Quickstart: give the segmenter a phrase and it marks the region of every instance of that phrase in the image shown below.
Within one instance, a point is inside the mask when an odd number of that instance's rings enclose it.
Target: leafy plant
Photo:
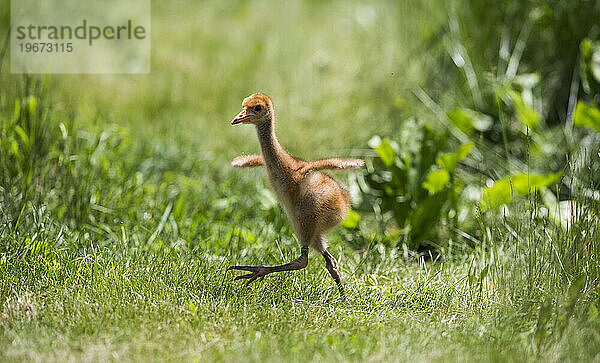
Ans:
[[[552,173],[540,175],[536,175],[523,173],[519,173],[496,181],[491,185],[484,188],[480,205],[487,210],[498,207],[511,201],[515,194],[525,195],[549,186],[555,183],[560,179],[562,172]]]
[[[437,132],[427,125],[422,124],[410,118],[404,123],[400,132],[399,143],[386,138],[374,137],[369,143],[377,156],[370,160],[364,174],[360,175],[357,185],[363,193],[364,198],[360,208],[374,212],[383,229],[392,220],[397,228],[388,235],[393,244],[405,243],[409,249],[420,250],[438,246],[438,225],[446,223],[456,225],[456,212],[458,199],[464,186],[456,179],[456,172],[459,161],[466,157],[473,146],[472,142],[460,145],[455,152],[442,153],[446,148],[446,134]]]
[[[600,111],[597,106],[592,104],[588,104],[582,101],[579,101],[575,109],[574,120],[574,126],[588,127],[600,132]]]

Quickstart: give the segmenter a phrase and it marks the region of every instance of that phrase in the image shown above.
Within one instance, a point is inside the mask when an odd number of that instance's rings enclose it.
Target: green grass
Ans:
[[[346,242],[358,232],[339,228],[329,233],[332,254],[338,259],[350,301],[342,301],[321,257],[311,252],[306,270],[271,275],[249,287],[233,280],[235,273],[225,271],[230,264],[284,264],[301,252],[284,213],[274,201],[263,170],[235,170],[228,165],[232,156],[259,150],[252,127],[230,127],[229,120],[238,112],[242,98],[258,90],[273,95],[279,116],[278,133],[283,144],[296,155],[309,158],[337,155],[369,156],[367,142],[373,134],[395,136],[406,118],[434,119],[410,91],[418,84],[437,99],[461,98],[459,88],[441,88],[437,76],[445,50],[434,42],[447,24],[446,8],[435,1],[390,3],[372,2],[225,2],[205,4],[182,2],[153,2],[152,74],[108,76],[87,75],[26,77],[0,73],[0,361],[162,360],[171,361],[280,361],[286,359],[320,361],[591,361],[600,359],[600,203],[581,191],[597,186],[575,170],[569,196],[572,215],[568,229],[552,221],[534,194],[516,201],[507,209],[484,213],[474,208],[472,224],[478,226],[470,244],[438,243],[451,246],[442,255],[420,255],[406,249],[386,247],[376,222],[364,214],[360,232],[361,244]],[[343,185],[350,184],[347,174],[334,175]],[[0,19],[6,19],[7,6],[0,6]]]
[[[184,245],[154,248],[149,250],[131,248],[126,233],[104,247],[76,247],[85,243],[69,232],[53,230],[52,222],[41,220],[35,243],[6,231],[1,235],[4,251],[1,274],[3,278],[0,336],[3,360],[105,360],[180,359],[275,361],[288,358],[318,360],[464,360],[588,360],[600,353],[597,312],[589,302],[577,306],[578,313],[563,313],[575,299],[526,287],[528,278],[496,271],[481,277],[481,266],[491,262],[491,255],[433,263],[413,262],[386,250],[356,252],[333,248],[339,258],[350,301],[342,301],[320,258],[312,258],[308,270],[286,274],[271,275],[262,282],[247,288],[232,280],[232,274],[225,271],[229,263],[240,261],[278,263],[290,260],[295,254],[251,248],[231,251],[225,256],[216,255],[199,245],[191,250]],[[540,305],[551,295],[558,300],[547,302],[548,333],[537,341]],[[513,285],[507,292],[502,276],[510,276]],[[500,252],[495,260],[510,261],[510,257]],[[562,322],[565,326],[559,331],[551,326]],[[527,275],[525,268],[515,272]],[[490,264],[500,268],[504,263]]]

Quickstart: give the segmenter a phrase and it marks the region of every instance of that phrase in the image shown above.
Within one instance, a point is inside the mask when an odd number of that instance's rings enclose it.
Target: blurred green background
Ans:
[[[547,0],[357,1],[152,1],[152,72],[147,75],[9,75],[7,44],[10,16],[9,0],[0,0],[0,310],[0,358],[15,360],[106,360],[179,359],[275,361],[291,358],[317,360],[595,360],[600,352],[600,261],[600,2]],[[296,156],[308,159],[337,156],[365,158],[363,169],[333,176],[352,193],[353,210],[341,226],[330,233],[331,251],[338,258],[351,302],[341,302],[317,255],[303,272],[267,276],[264,282],[245,289],[224,272],[229,264],[281,264],[295,258],[300,248],[261,168],[235,171],[229,164],[234,156],[259,150],[253,127],[229,125],[245,97],[257,91],[271,95],[277,111],[277,134],[283,146]]]
[[[427,72],[413,54],[435,35],[444,19],[438,6],[430,1],[417,5],[405,3],[311,2],[188,2],[175,1],[152,3],[152,71],[150,75],[49,75],[47,88],[62,109],[76,111],[83,120],[98,118],[131,128],[133,132],[147,133],[173,143],[193,144],[199,150],[212,151],[228,158],[242,152],[256,151],[256,143],[251,144],[248,139],[254,136],[254,130],[247,128],[232,128],[226,123],[237,113],[243,98],[252,93],[262,91],[273,96],[279,116],[279,133],[283,143],[293,151],[309,158],[328,153],[338,153],[363,146],[374,132],[391,133],[406,115],[402,110],[412,84],[423,81]],[[3,6],[3,17],[7,23],[9,6]],[[422,14],[428,14],[428,22],[422,22]]]

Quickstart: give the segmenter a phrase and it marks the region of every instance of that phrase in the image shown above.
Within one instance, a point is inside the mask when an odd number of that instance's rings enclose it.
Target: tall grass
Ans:
[[[285,7],[258,1],[255,5],[228,3],[217,5],[153,4],[153,13],[157,13],[153,77],[18,77],[0,73],[0,360],[227,360],[278,361],[283,360],[529,360],[533,361],[594,360],[600,356],[600,260],[600,213],[593,151],[594,137],[575,129],[588,140],[572,147],[588,156],[569,161],[557,190],[545,189],[516,199],[506,207],[484,212],[469,200],[469,225],[457,231],[461,237],[438,241],[439,253],[422,255],[397,242],[392,249],[388,236],[365,214],[357,229],[338,229],[330,235],[332,253],[338,258],[350,302],[341,301],[320,257],[311,252],[308,270],[271,276],[248,288],[235,282],[225,268],[231,264],[280,264],[295,258],[300,251],[284,213],[276,203],[261,169],[242,173],[229,167],[229,155],[257,150],[249,143],[251,130],[228,130],[226,120],[237,111],[239,98],[261,86],[281,97],[280,130],[285,144],[312,157],[334,150],[370,155],[365,144],[375,132],[395,138],[405,117],[413,114],[432,123],[448,109],[460,106],[474,108],[494,116],[494,129],[473,136],[484,160],[466,160],[456,179],[482,188],[489,177],[497,179],[516,167],[555,170],[544,153],[539,154],[510,107],[476,108],[477,97],[486,105],[488,84],[477,79],[483,93],[475,96],[463,70],[442,66],[449,78],[435,77],[441,50],[434,37],[447,30],[440,4],[291,3],[299,16],[283,15]],[[431,10],[431,19],[415,33],[396,28],[395,14],[418,15]],[[294,32],[288,44],[282,24],[302,25],[313,38]],[[339,43],[335,32],[323,32],[319,25],[327,21],[350,34]],[[543,146],[565,137],[554,129],[544,129]],[[501,127],[506,127],[509,145],[518,145],[519,153],[505,153]],[[443,94],[440,86],[454,78],[465,83]],[[190,14],[176,24],[165,15],[186,10]],[[232,48],[246,50],[247,60],[228,58]],[[266,23],[244,22],[263,12],[270,14]],[[365,54],[393,54],[381,64],[378,58],[361,57]],[[416,82],[424,86],[415,99],[410,92]],[[400,51],[400,39],[417,54]],[[410,41],[414,34],[427,34],[415,44]],[[202,58],[205,48],[213,48],[212,57]],[[311,54],[310,63],[302,64],[303,53]],[[472,59],[475,72],[480,77],[479,61]],[[228,34],[219,42],[207,35]],[[178,45],[201,43],[176,52]],[[430,44],[428,56],[416,51]],[[194,34],[177,32],[181,27],[195,30]],[[231,17],[224,24],[214,13]],[[221,61],[220,72],[210,72]],[[555,204],[543,202],[553,195]],[[450,230],[441,223],[434,228]]]
[[[343,245],[342,235],[333,235],[333,250],[340,261],[351,304],[341,303],[318,258],[312,258],[308,271],[274,276],[249,289],[241,288],[224,269],[233,262],[276,264],[292,259],[299,252],[281,209],[264,199],[235,197],[233,191],[270,196],[257,172],[242,176],[219,166],[219,160],[189,160],[176,146],[156,145],[148,148],[143,140],[132,140],[126,130],[114,126],[99,134],[64,124],[44,102],[43,91],[36,96],[24,94],[14,102],[25,109],[2,118],[3,145],[16,141],[21,151],[27,138],[41,144],[30,164],[12,148],[3,152],[3,157],[23,164],[2,164],[11,174],[10,183],[3,184],[0,258],[2,317],[0,340],[5,358],[39,360],[78,359],[198,357],[204,359],[280,359],[285,356],[356,360],[419,357],[430,360],[537,358],[542,360],[591,359],[600,353],[596,332],[599,326],[598,254],[599,250],[598,201],[582,192],[591,186],[572,174],[572,200],[563,206],[565,226],[552,220],[534,195],[515,204],[511,214],[493,213],[478,215],[482,238],[469,254],[451,254],[429,263],[373,243],[366,249],[357,251]],[[44,117],[44,131],[34,135],[29,103],[34,98]],[[10,194],[19,189],[10,185],[26,185],[32,192]],[[70,211],[76,199],[82,200],[78,212]],[[59,168],[52,164],[70,159]],[[16,131],[18,125],[28,137]]]

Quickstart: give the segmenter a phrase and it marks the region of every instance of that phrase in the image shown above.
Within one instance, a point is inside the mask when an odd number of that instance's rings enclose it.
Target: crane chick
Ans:
[[[271,98],[265,94],[257,93],[243,99],[241,112],[232,120],[231,124],[253,124],[256,129],[261,151],[261,155],[245,155],[236,157],[232,162],[233,167],[242,168],[264,166],[269,180],[279,201],[283,207],[301,244],[301,255],[293,261],[280,266],[230,266],[229,270],[243,270],[251,273],[235,277],[237,279],[247,279],[247,285],[260,278],[274,272],[304,269],[308,262],[308,251],[310,247],[322,254],[325,260],[326,267],[336,283],[342,296],[344,296],[344,288],[340,279],[337,261],[328,251],[324,232],[339,224],[346,216],[350,202],[349,193],[345,190],[333,179],[319,170],[359,168],[364,164],[363,160],[353,159],[330,158],[313,161],[306,161],[292,156],[280,145],[275,134],[275,112]]]

